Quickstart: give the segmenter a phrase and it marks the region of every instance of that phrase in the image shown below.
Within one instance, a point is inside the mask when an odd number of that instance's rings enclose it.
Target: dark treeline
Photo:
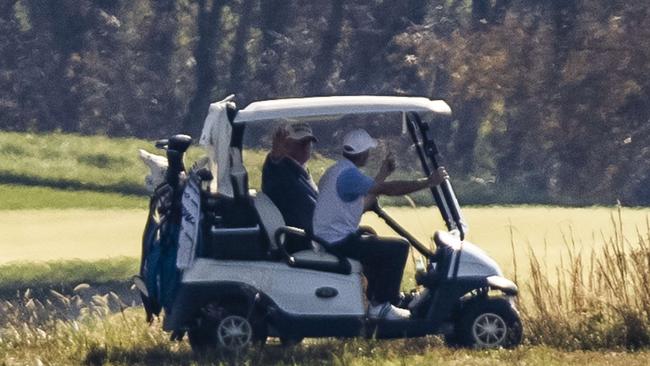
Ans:
[[[197,135],[209,103],[234,92],[241,107],[255,100],[283,97],[340,94],[387,94],[420,95],[447,100],[454,111],[454,120],[436,127],[441,149],[457,179],[482,192],[483,201],[506,202],[520,201],[577,204],[599,203],[650,204],[650,4],[645,0],[466,0],[422,1],[341,0],[323,1],[291,0],[0,0],[0,129],[22,131],[54,131],[121,136],[157,137],[178,131]]]

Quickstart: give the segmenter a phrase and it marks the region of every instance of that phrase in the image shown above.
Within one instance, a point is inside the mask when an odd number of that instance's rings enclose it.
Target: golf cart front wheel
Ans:
[[[505,298],[483,300],[470,305],[464,310],[456,329],[455,339],[460,346],[480,348],[497,348],[501,347],[508,348],[516,347],[521,343],[523,335],[523,330],[520,318],[518,313]]]

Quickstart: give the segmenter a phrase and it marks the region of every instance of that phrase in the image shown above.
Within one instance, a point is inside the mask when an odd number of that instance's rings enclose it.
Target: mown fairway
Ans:
[[[0,243],[1,261],[44,261],[62,259],[97,259],[120,256],[139,256],[139,239],[146,217],[146,211],[141,209],[117,210],[113,209],[97,210],[69,209],[71,210],[16,210],[0,212],[0,231],[4,234]]]
[[[140,252],[141,233],[146,217],[146,211],[142,209],[106,209],[98,210],[69,209],[65,210],[20,210],[0,211],[0,230],[3,234],[0,240],[0,264],[15,261],[45,261],[61,259],[99,259],[122,256],[137,257]],[[604,244],[603,237],[608,238],[613,235],[612,215],[619,215],[614,208],[595,207],[589,208],[567,208],[536,206],[514,207],[471,207],[463,210],[470,227],[469,240],[479,245],[498,261],[507,275],[514,271],[512,249],[514,244],[519,274],[524,276],[528,264],[529,250],[533,250],[551,269],[559,263],[560,254],[575,243],[576,249],[586,249],[596,248]],[[386,210],[399,222],[423,242],[428,244],[434,231],[444,227],[436,208],[421,208],[391,207]],[[623,208],[622,213],[625,237],[636,238],[638,228],[642,233],[646,228],[649,209]],[[365,223],[377,228],[380,234],[389,235],[393,233],[374,213],[367,213],[364,219]]]

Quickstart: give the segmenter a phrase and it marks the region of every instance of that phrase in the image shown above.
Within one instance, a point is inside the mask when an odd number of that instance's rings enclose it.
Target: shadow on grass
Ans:
[[[50,178],[38,177],[21,174],[12,174],[4,172],[0,172],[0,183],[5,184],[12,184],[28,186],[56,188],[54,189],[83,190],[104,193],[117,193],[125,195],[140,196],[147,196],[148,192],[143,184],[138,184],[127,182],[122,182],[111,184],[100,184],[93,182],[82,182],[75,180],[56,178]]]
[[[108,364],[115,365],[129,365],[133,364],[150,365],[213,365],[217,364],[230,365],[325,365],[337,364],[345,365],[361,358],[372,364],[390,359],[403,360],[408,355],[414,355],[433,348],[437,349],[446,354],[452,354],[457,351],[442,347],[442,342],[437,336],[411,339],[387,340],[378,340],[358,338],[344,339],[327,338],[323,339],[309,339],[298,345],[290,347],[281,346],[278,339],[273,338],[263,347],[255,347],[242,354],[227,354],[215,350],[203,353],[194,353],[183,343],[170,343],[153,346],[149,348],[125,347],[110,347],[109,350],[99,346],[91,348],[84,360],[86,365],[92,366]]]
[[[116,365],[129,365],[133,364],[146,365],[213,365],[217,364],[230,365],[274,365],[278,364],[319,365],[336,363],[346,352],[347,347],[342,347],[343,343],[338,341],[333,341],[320,344],[311,344],[307,346],[300,346],[287,348],[279,345],[267,345],[261,348],[253,348],[242,354],[227,354],[223,352],[215,351],[200,353],[195,353],[188,349],[175,349],[165,346],[156,346],[148,348],[138,348],[112,347],[108,349],[101,346],[92,346],[84,358],[84,364],[90,366],[98,366],[107,364]]]
[[[138,271],[139,262],[136,258],[126,257],[119,257],[90,261],[86,261],[77,259],[42,262],[17,262],[0,265],[0,300],[6,295],[10,296],[17,291],[24,291],[29,288],[35,290],[42,289],[47,290],[52,289],[71,289],[80,283],[101,284],[113,284],[130,283],[130,277]]]
[[[197,361],[192,353],[187,351],[183,352],[174,351],[167,348],[154,348],[140,349],[134,348],[112,347],[108,351],[105,347],[97,346],[92,346],[84,358],[84,365],[97,366],[108,364],[124,364],[128,365],[132,364],[155,365],[189,365]]]

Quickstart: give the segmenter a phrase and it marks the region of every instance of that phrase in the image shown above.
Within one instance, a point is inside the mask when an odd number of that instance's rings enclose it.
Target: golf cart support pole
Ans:
[[[428,177],[432,172],[432,170],[437,170],[440,166],[437,160],[438,150],[433,140],[428,134],[429,125],[421,121],[420,116],[416,113],[412,112],[405,115],[407,128],[414,144],[424,172]],[[445,179],[439,186],[431,187],[431,191],[446,224],[448,230],[456,229],[459,232],[461,241],[464,240],[466,226],[463,220],[459,205],[455,194],[449,180]],[[421,133],[419,137],[416,131],[416,129]]]
[[[376,203],[372,210],[393,230],[399,235],[406,239],[416,250],[424,256],[430,259],[434,256],[434,253],[429,250],[425,245],[420,242],[406,230],[400,225],[391,217]]]

